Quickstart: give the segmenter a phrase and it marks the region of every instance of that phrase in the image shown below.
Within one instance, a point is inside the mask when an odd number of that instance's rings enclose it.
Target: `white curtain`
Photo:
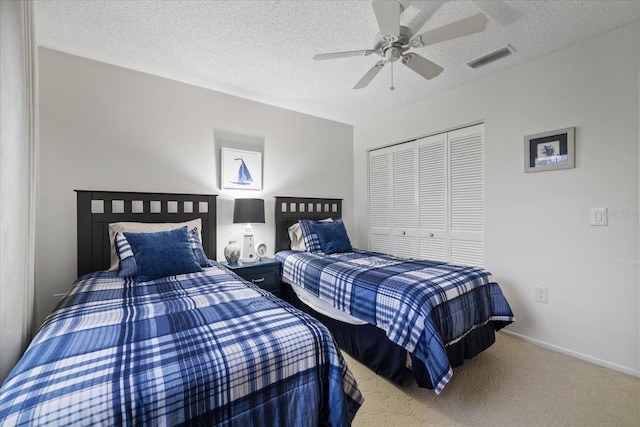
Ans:
[[[35,248],[35,178],[37,161],[35,91],[35,49],[33,37],[33,19],[31,2],[27,0],[0,1],[0,305],[0,384],[4,380],[29,343],[31,336],[33,311]]]

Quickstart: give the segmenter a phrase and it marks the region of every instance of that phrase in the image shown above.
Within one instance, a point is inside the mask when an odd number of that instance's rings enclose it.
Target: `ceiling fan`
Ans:
[[[376,37],[373,49],[317,54],[312,58],[316,60],[323,60],[356,56],[367,56],[375,53],[384,59],[377,61],[353,88],[360,89],[366,87],[375,77],[386,63],[391,63],[391,76],[392,80],[390,89],[394,91],[393,80],[393,63],[400,60],[403,64],[426,79],[431,79],[438,76],[443,70],[441,66],[411,51],[412,48],[418,48],[481,32],[486,28],[488,20],[482,13],[477,14],[426,32],[414,36],[411,29],[400,25],[400,15],[404,9],[398,1],[375,0],[372,5],[380,31]]]

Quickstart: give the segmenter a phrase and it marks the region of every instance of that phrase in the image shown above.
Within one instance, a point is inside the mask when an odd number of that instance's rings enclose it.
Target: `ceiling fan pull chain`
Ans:
[[[395,88],[393,84],[393,62],[391,62],[391,83],[390,90],[392,90],[392,92]]]

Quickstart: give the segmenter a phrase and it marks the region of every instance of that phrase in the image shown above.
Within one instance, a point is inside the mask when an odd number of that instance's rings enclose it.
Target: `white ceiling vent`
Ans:
[[[503,58],[510,55],[516,51],[511,45],[507,44],[507,45],[471,61],[466,64],[472,68],[478,68]]]

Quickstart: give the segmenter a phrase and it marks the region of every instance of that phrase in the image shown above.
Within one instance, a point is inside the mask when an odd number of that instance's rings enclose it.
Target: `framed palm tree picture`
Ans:
[[[222,147],[221,150],[221,173],[222,189],[235,189],[258,190],[262,190],[262,154],[259,152],[240,150]]]

